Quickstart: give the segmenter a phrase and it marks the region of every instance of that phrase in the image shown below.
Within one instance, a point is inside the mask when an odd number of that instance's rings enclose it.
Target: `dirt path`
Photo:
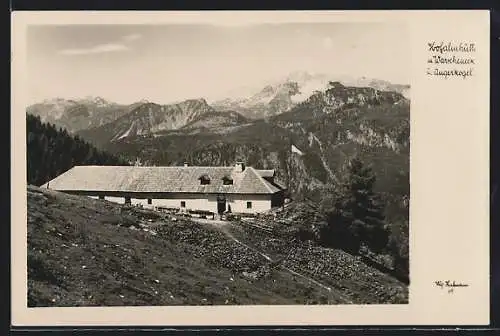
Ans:
[[[242,242],[232,235],[226,228],[222,228],[221,226],[221,231],[222,231],[231,239],[237,243],[249,249],[265,258],[267,260],[271,262],[273,262],[273,261],[269,256],[258,250]]]

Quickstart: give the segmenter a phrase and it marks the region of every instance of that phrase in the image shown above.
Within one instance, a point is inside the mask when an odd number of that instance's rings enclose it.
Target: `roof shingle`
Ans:
[[[279,186],[268,181],[263,176],[267,178],[274,175],[274,171],[266,170],[257,170],[248,166],[243,172],[239,172],[233,167],[202,167],[198,166],[186,167],[152,167],[130,166],[76,166],[47,183],[51,189],[62,191],[109,191],[159,193],[223,193],[246,194],[271,194],[281,190]],[[210,184],[202,185],[199,178],[204,175],[210,177]],[[232,185],[223,185],[224,177],[230,177],[234,180]],[[41,187],[47,187],[46,183]]]

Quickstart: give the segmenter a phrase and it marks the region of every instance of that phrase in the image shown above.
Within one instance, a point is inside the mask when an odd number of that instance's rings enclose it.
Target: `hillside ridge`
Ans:
[[[407,303],[407,286],[394,278],[366,265],[354,257],[340,250],[328,249],[306,243],[290,242],[280,232],[280,227],[276,226],[278,236],[260,236],[240,225],[228,224],[226,233],[213,226],[142,209],[127,207],[109,202],[28,186],[28,307],[55,306],[177,305],[277,304],[360,303]],[[264,251],[256,252],[249,245],[273,248],[273,262],[263,257]],[[313,266],[316,271],[323,265],[321,273],[314,273],[305,265],[312,262],[319,264]],[[288,258],[278,257],[286,251],[290,254]],[[242,243],[237,243],[231,236]]]

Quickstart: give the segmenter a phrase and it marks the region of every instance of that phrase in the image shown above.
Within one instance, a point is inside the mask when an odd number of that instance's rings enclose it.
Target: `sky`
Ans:
[[[156,25],[103,25],[29,26],[27,38],[29,93],[31,103],[57,97],[71,99],[93,96],[99,96],[115,102],[128,104],[143,99],[162,104],[192,98],[219,99],[237,88],[252,86],[264,86],[271,80],[276,80],[296,71],[344,75],[382,79],[401,84],[409,84],[409,49],[407,32],[404,25],[392,23],[338,23],[313,23],[265,24],[241,26],[227,26],[180,24]]]

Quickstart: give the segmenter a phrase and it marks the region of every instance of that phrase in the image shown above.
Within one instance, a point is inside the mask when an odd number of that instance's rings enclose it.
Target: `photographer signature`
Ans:
[[[442,281],[438,280],[439,281],[434,281],[435,286],[439,287],[441,289],[447,289],[448,293],[453,293],[455,288],[460,287],[467,287],[470,285],[468,284],[449,280]]]

